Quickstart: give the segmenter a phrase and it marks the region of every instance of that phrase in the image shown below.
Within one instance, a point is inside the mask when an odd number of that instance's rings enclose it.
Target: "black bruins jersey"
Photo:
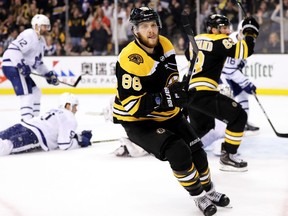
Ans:
[[[219,35],[211,34],[200,34],[195,37],[196,42],[199,49],[198,57],[195,64],[192,78],[189,83],[189,89],[194,88],[198,91],[199,90],[216,90],[223,66],[228,56],[237,59],[245,59],[253,53],[254,45],[254,39],[251,37],[246,37],[248,41],[242,40],[234,44],[233,40],[224,34],[217,34]]]
[[[155,108],[156,106],[155,98],[152,94],[159,93],[166,87],[178,80],[179,74],[177,67],[174,48],[171,42],[166,38],[162,36],[159,36],[159,43],[154,49],[154,54],[149,54],[142,49],[136,41],[131,42],[120,52],[116,65],[117,87],[117,93],[113,107],[113,117],[114,123],[127,122],[131,122],[147,120],[164,121],[173,117],[179,113],[180,108],[176,107],[163,110]]]

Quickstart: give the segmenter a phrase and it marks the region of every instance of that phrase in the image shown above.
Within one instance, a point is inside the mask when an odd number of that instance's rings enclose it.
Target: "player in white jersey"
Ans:
[[[247,62],[246,60],[240,59],[236,59],[229,57],[227,57],[226,61],[222,70],[221,76],[220,79],[221,79],[220,83],[229,84],[233,92],[234,99],[239,103],[246,112],[249,117],[249,94],[251,94],[256,91],[256,86],[242,73],[242,69],[244,68]],[[236,42],[240,39],[241,41],[241,29],[239,29],[238,32],[235,32],[229,35],[233,40],[235,42]],[[250,123],[247,121],[245,128],[245,131],[258,131],[259,127],[254,126]],[[242,26],[241,22],[238,26]]]
[[[60,104],[59,108],[51,109],[43,115],[26,120],[12,126],[3,131],[0,132],[0,155],[5,155],[30,151],[36,149],[42,149],[45,151],[59,149],[63,150],[74,149],[91,145],[90,141],[92,134],[90,130],[85,130],[80,133],[76,134],[77,122],[75,116],[79,102],[75,95],[68,93],[63,93],[60,98]]]
[[[45,15],[37,14],[32,18],[31,22],[32,28],[27,29],[20,33],[16,39],[10,43],[3,55],[2,69],[4,74],[12,84],[16,95],[20,97],[20,106],[21,118],[25,120],[39,115],[40,111],[40,107],[41,91],[30,76],[31,70],[36,70],[40,74],[45,76],[48,83],[54,85],[58,85],[59,83],[55,72],[47,68],[47,66],[43,63],[44,51],[46,44],[44,37],[51,28],[49,19]]]

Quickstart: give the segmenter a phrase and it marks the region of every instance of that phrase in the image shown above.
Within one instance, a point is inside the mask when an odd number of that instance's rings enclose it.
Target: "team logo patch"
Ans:
[[[139,65],[144,62],[143,57],[141,55],[137,54],[132,54],[128,56],[129,60],[130,61],[131,61]]]
[[[161,134],[165,133],[165,129],[163,128],[158,128],[156,131],[157,134]]]

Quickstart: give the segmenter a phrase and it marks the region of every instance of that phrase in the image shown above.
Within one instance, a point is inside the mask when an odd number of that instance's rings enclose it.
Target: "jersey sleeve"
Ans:
[[[253,55],[255,42],[253,38],[248,36],[243,39],[238,41],[234,43],[233,39],[227,36],[219,35],[221,36],[215,36],[215,41],[213,45],[214,45],[217,51],[217,52],[222,53],[223,56],[228,56],[237,59],[245,59],[251,55]]]
[[[232,80],[234,82],[238,84],[242,87],[246,86],[249,81],[249,80],[238,68],[238,66],[242,60],[240,59],[236,59],[229,57],[226,60],[225,64],[222,71],[221,78],[222,79]]]
[[[76,139],[75,138],[76,131],[77,125],[76,119],[74,115],[70,111],[66,111],[66,109],[59,117],[59,128],[57,142],[59,149],[64,150],[79,148],[80,148]]]

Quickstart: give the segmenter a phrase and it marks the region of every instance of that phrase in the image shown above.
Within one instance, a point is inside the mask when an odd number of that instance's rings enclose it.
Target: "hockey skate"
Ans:
[[[247,122],[245,126],[244,131],[259,131],[260,128],[251,124],[252,123]]]
[[[220,158],[220,170],[225,171],[243,172],[248,170],[248,166],[247,162],[243,161],[243,160],[236,157],[237,154],[233,154],[227,153],[224,149],[224,153]]]
[[[126,146],[124,145],[122,145],[114,151],[113,154],[118,157],[131,157],[131,156]]]
[[[232,207],[227,205],[231,204],[230,203],[230,200],[226,195],[215,191],[214,184],[212,183],[211,189],[207,192],[205,196],[217,206],[224,207]]]
[[[217,210],[216,206],[212,203],[209,198],[205,196],[207,195],[199,197],[198,198],[194,198],[195,203],[198,208],[202,211],[205,216],[210,216],[214,215],[217,211]]]

